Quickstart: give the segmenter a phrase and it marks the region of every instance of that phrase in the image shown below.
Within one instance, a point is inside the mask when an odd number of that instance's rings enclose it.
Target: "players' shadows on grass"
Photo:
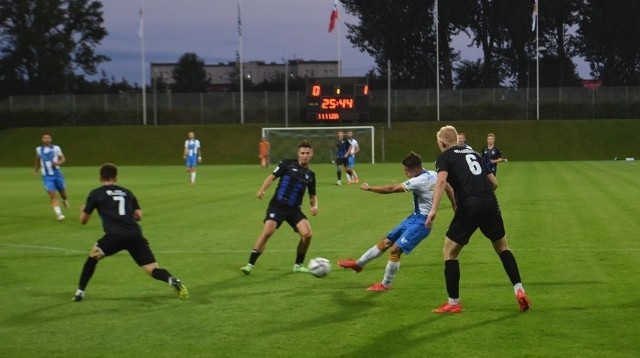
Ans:
[[[338,307],[338,309],[330,313],[324,310],[320,311],[308,311],[304,320],[296,320],[289,323],[280,325],[278,328],[269,327],[269,329],[257,334],[261,336],[276,335],[293,332],[300,327],[305,327],[305,329],[311,331],[315,328],[330,325],[339,325],[342,321],[349,325],[360,317],[365,317],[369,315],[369,311],[377,310],[383,304],[376,302],[381,299],[382,295],[375,293],[356,298],[345,294],[343,290],[338,290],[332,294],[331,298],[337,305],[331,307]]]
[[[447,319],[454,318],[447,315],[438,315],[434,314],[430,317],[407,325],[403,325],[387,331],[381,330],[378,335],[367,339],[361,348],[357,348],[350,352],[345,352],[344,357],[390,356],[399,356],[415,354],[416,347],[423,347],[434,342],[438,342],[441,337],[453,337],[458,336],[461,340],[468,339],[470,331],[487,326],[501,325],[502,322],[515,319],[523,314],[520,312],[513,312],[493,319],[485,320],[474,323],[463,325],[455,324],[443,329],[438,330],[433,327],[436,322]],[[394,344],[390,345],[378,344],[375,343],[388,341],[389,337],[393,337]],[[416,332],[416,334],[407,335],[407,332]]]
[[[132,292],[129,297],[114,297],[104,293],[89,296],[80,302],[72,302],[73,292],[59,292],[52,294],[51,292],[29,291],[30,296],[40,299],[46,299],[46,304],[31,304],[28,309],[13,308],[12,310],[7,310],[6,319],[2,320],[3,325],[27,326],[70,319],[74,317],[83,317],[89,315],[98,315],[102,313],[116,313],[120,314],[125,310],[131,312],[163,310],[180,300],[172,291],[160,289],[157,293]],[[137,302],[137,304],[131,304],[124,306],[119,304],[112,306],[107,302],[117,302],[118,301]]]
[[[209,304],[219,302],[218,298],[223,297],[226,299],[245,299],[251,296],[260,296],[277,295],[292,291],[287,288],[273,290],[274,286],[278,286],[277,282],[281,281],[293,275],[300,275],[300,273],[286,272],[278,270],[267,270],[249,275],[245,275],[239,271],[227,272],[228,277],[225,279],[218,279],[214,281],[207,281],[207,283],[191,284],[188,282],[184,282],[190,293],[190,300],[198,304]]]

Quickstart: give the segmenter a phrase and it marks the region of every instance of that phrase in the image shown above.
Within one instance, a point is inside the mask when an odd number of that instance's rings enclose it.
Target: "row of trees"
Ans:
[[[387,61],[392,62],[391,75],[395,88],[434,88],[436,81],[436,49],[439,49],[440,83],[444,88],[515,87],[533,86],[536,75],[536,32],[532,30],[532,13],[535,0],[439,0],[437,17],[435,0],[341,0],[342,7],[360,20],[358,24],[348,24],[348,38],[353,45],[374,58],[376,66],[368,75],[372,82],[387,80]],[[87,81],[84,76],[95,76],[100,64],[111,60],[106,56],[96,52],[96,48],[108,34],[103,25],[102,2],[94,0],[0,0],[0,96],[13,94],[87,93],[125,91],[137,88],[123,79],[119,82],[104,73],[98,81]],[[616,0],[613,4],[606,0],[540,0],[539,16],[540,86],[552,87],[581,85],[572,58],[582,57],[590,64],[592,77],[602,80],[604,86],[636,86],[640,84],[640,0]],[[203,60],[192,52],[182,56],[173,75],[175,91],[206,91],[207,83]],[[468,45],[482,50],[482,58],[476,61],[465,60],[451,45],[453,38],[464,33],[472,40]],[[284,88],[284,73],[255,87],[248,83],[247,90],[276,90]],[[296,78],[290,84],[292,90],[303,88],[304,79]]]
[[[532,28],[533,0],[439,0],[438,5],[438,39],[441,76],[440,81],[445,88],[453,88],[454,84],[461,87],[493,87],[504,85],[526,87],[535,76],[536,33]],[[579,85],[579,80],[572,58],[578,56],[584,58],[590,65],[592,77],[602,80],[603,85],[611,86],[640,85],[640,79],[640,12],[640,2],[636,0],[539,0],[540,85],[551,87]],[[348,25],[349,31],[348,37],[353,44],[373,57],[381,74],[385,74],[387,60],[393,63],[391,76],[406,87],[432,87],[436,77],[436,41],[434,0],[374,0],[370,1],[342,0],[341,2],[348,12],[359,18],[360,23]],[[460,58],[460,53],[450,47],[452,38],[464,32],[472,39],[469,45],[482,49],[482,59],[474,62]]]

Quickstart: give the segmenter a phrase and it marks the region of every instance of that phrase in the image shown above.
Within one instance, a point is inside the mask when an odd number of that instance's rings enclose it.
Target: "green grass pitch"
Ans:
[[[488,241],[477,232],[461,255],[461,297],[465,310],[459,315],[441,316],[429,312],[446,300],[441,253],[443,238],[452,213],[445,199],[431,235],[410,255],[403,257],[392,291],[378,293],[366,292],[366,286],[381,280],[388,256],[375,260],[359,274],[337,268],[336,259],[358,257],[411,211],[411,194],[380,195],[359,190],[355,185],[335,186],[335,166],[311,163],[318,179],[319,216],[309,218],[315,234],[307,258],[324,257],[332,261],[333,271],[325,279],[291,272],[298,238],[285,223],[273,236],[250,277],[240,272],[262,227],[262,218],[275,185],[261,202],[254,195],[269,171],[256,166],[199,166],[197,184],[191,188],[181,166],[121,166],[119,183],[135,191],[145,214],[141,224],[160,265],[182,279],[191,292],[191,299],[181,302],[170,287],[146,276],[124,251],[100,262],[82,303],[70,303],[87,252],[102,232],[97,214],[87,226],[78,224],[79,210],[90,189],[98,186],[98,167],[64,167],[72,208],[66,211],[67,221],[56,222],[40,180],[29,168],[0,168],[3,190],[0,211],[0,357],[210,356],[215,357],[458,357],[555,356],[619,357],[636,356],[640,350],[640,211],[639,168],[636,162],[595,161],[591,162],[511,162],[500,165],[498,195],[512,251],[516,256],[533,309],[519,313],[510,283]],[[404,180],[401,164],[361,164],[357,167],[362,182],[381,184]],[[308,199],[303,207],[308,214]]]

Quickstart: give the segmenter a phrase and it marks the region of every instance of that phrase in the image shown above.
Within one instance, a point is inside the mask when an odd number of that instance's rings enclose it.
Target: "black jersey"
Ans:
[[[496,199],[492,186],[487,178],[487,174],[483,159],[478,153],[471,149],[464,149],[458,146],[454,146],[443,152],[438,158],[436,162],[436,168],[437,172],[444,171],[448,172],[447,181],[452,187],[455,193],[456,201],[459,206],[465,203],[465,201],[472,197],[486,197]]]
[[[280,179],[272,200],[281,203],[294,207],[300,207],[307,188],[309,191],[309,195],[316,195],[316,190],[315,173],[308,168],[304,168],[299,164],[297,160],[289,159],[283,159],[274,170],[272,174]]]
[[[497,163],[491,163],[491,160],[495,160],[499,159],[503,156],[501,151],[498,147],[494,146],[493,148],[489,149],[488,147],[484,147],[482,151],[482,157],[483,155],[485,165],[487,170],[493,173],[494,175],[497,174]]]
[[[84,210],[85,213],[91,214],[96,208],[100,216],[105,234],[117,236],[142,236],[142,231],[134,217],[134,211],[140,209],[137,199],[129,189],[116,185],[105,185],[91,191],[87,199]]]
[[[338,158],[343,158],[349,151],[351,145],[348,139],[347,138],[343,138],[341,139],[337,139],[336,142],[336,149],[337,147],[336,156]]]

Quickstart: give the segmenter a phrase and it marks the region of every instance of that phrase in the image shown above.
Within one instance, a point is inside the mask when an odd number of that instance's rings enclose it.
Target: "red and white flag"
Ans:
[[[328,28],[328,32],[332,32],[334,30],[338,16],[338,4],[339,0],[335,0],[334,3],[334,5],[330,16],[330,20]]]

